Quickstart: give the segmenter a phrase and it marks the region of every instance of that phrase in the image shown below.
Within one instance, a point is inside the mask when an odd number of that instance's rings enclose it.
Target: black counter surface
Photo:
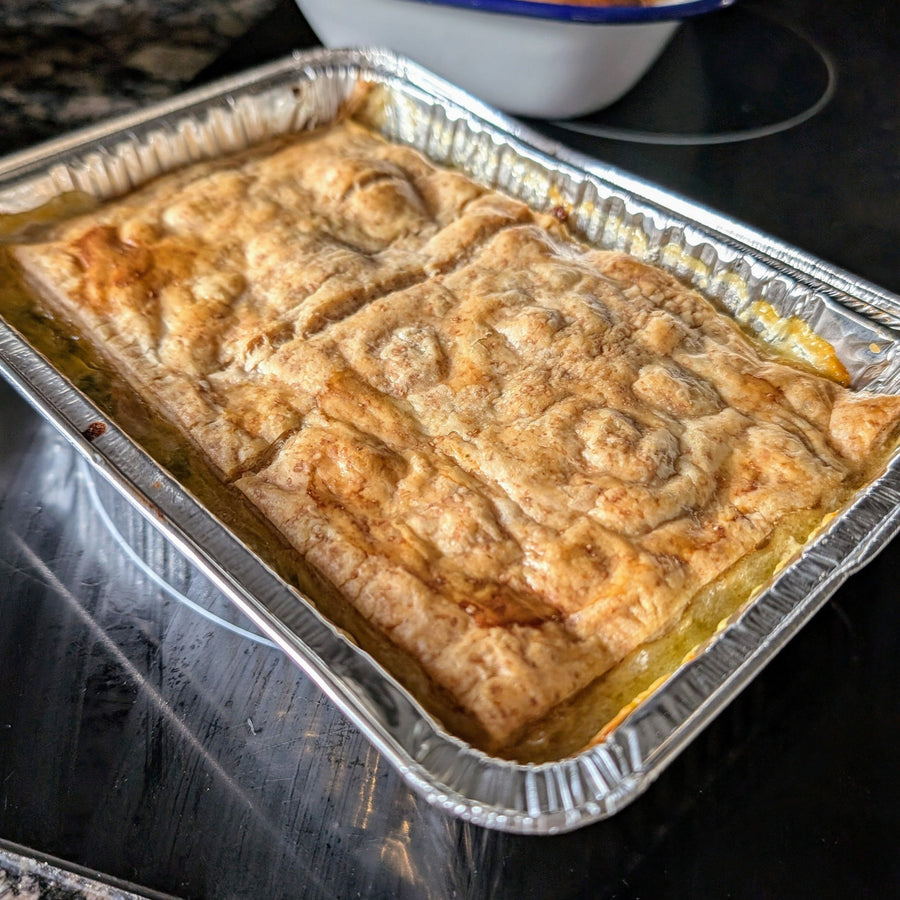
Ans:
[[[125,881],[133,892],[190,898],[385,897],[435,898],[888,897],[900,892],[900,702],[900,549],[895,542],[844,587],[758,678],[635,803],[608,820],[563,836],[530,838],[501,834],[457,821],[423,802],[294,666],[266,642],[189,566],[78,462],[66,443],[6,385],[0,382],[0,897],[9,860],[46,855],[114,887],[55,886],[46,896],[126,896]],[[684,27],[648,79],[616,107],[572,125],[530,122],[558,140],[717,208],[897,293],[900,288],[900,18],[896,3],[746,0]],[[121,46],[72,19],[30,19],[14,1],[0,12],[0,153],[14,150],[109,112],[278,57],[315,39],[291,2],[217,3],[174,36],[162,14],[141,23],[155,29],[168,76],[155,77],[151,55],[123,71]],[[97,79],[75,78],[86,45]],[[165,42],[177,41],[184,67],[173,74]]]

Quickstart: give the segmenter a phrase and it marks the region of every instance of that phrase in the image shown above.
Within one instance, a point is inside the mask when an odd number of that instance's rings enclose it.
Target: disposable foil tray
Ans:
[[[0,215],[26,212],[74,190],[107,200],[182,164],[239,150],[265,138],[331,121],[362,79],[378,86],[384,101],[377,127],[390,139],[412,145],[438,163],[452,166],[541,210],[562,206],[575,233],[592,244],[625,250],[667,269],[754,327],[753,311],[762,300],[784,317],[799,317],[834,346],[856,387],[877,392],[900,392],[897,329],[900,325],[900,299],[800,251],[645,182],[564,149],[490,109],[408,61],[387,52],[356,50],[303,53],[137,113],[0,160]],[[522,833],[553,834],[607,817],[644,791],[709,720],[769,661],[842,583],[890,540],[900,526],[900,463],[897,458],[798,557],[598,743],[571,758],[543,764],[520,764],[488,756],[446,733],[397,682],[282,580],[4,321],[0,319],[0,372],[122,493],[310,676],[395,766],[413,789],[447,812],[487,827]]]

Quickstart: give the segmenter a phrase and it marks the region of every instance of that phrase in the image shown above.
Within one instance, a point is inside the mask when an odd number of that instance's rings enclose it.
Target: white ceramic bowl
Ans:
[[[655,6],[574,6],[517,0],[295,0],[311,26],[326,47],[383,46],[412,59],[495,106],[514,114],[557,118],[581,115],[611,104],[625,94],[651,66],[684,18],[730,5],[736,0],[663,0]]]

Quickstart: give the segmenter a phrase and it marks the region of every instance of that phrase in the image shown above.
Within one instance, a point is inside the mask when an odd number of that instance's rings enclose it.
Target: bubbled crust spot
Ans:
[[[871,457],[897,428],[900,399],[857,394],[765,355],[735,324],[674,278],[625,254],[585,248],[524,206],[347,122],[232,159],[188,168],[58,229],[50,241],[14,250],[30,284],[96,342],[159,413],[174,422],[383,636],[410,656],[498,748],[678,619],[695,593],[765,542],[784,518],[801,509],[830,514],[871,465]]]

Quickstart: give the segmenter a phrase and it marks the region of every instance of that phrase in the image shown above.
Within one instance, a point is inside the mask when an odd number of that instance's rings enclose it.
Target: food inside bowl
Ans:
[[[675,2],[679,0],[527,0],[527,2],[536,2],[572,6],[633,6],[638,7],[643,6],[666,5]]]
[[[586,246],[567,231],[562,207],[546,215],[347,120],[167,175],[124,197],[8,247],[6,263],[25,288],[33,332],[60,327],[79,339],[49,353],[76,374],[95,358],[85,385],[101,398],[265,557],[376,657],[455,733],[491,753],[529,759],[554,758],[577,750],[747,598],[886,462],[900,421],[900,397],[856,393],[820,371],[777,354],[671,275],[630,255]],[[842,374],[830,346],[798,328],[809,357],[831,374]],[[97,370],[112,373],[98,391]]]
[[[691,0],[525,0],[523,2],[561,6],[593,7],[604,8],[626,7],[631,8],[673,6],[685,5]]]

